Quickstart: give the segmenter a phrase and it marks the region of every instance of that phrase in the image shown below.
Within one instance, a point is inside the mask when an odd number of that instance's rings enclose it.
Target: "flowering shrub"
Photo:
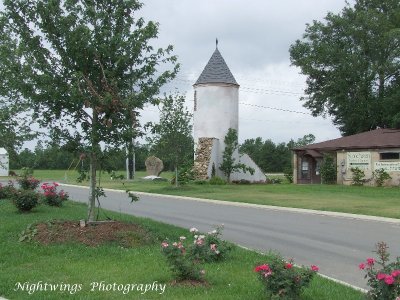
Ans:
[[[67,193],[62,190],[58,192],[57,193],[57,188],[59,185],[58,183],[54,182],[51,184],[46,182],[42,184],[41,188],[43,189],[43,194],[44,200],[48,205],[53,206],[62,206],[63,201],[68,200],[69,197]]]
[[[200,234],[196,228],[191,228],[190,231],[192,234],[194,239],[193,244],[190,248],[190,253],[193,257],[195,259],[206,262],[219,261],[225,258],[232,248],[230,244],[224,241],[220,238],[223,229],[223,225],[219,225],[221,226],[216,226],[216,228],[206,234]]]
[[[16,192],[16,190],[14,186],[12,181],[9,181],[8,185],[7,186],[3,186],[0,182],[0,199],[13,198],[13,197]]]
[[[196,228],[192,228],[189,230],[193,237],[193,241],[188,241],[183,235],[178,242],[174,242],[172,243],[167,240],[161,244],[162,253],[165,255],[171,268],[178,280],[186,279],[195,280],[201,280],[205,273],[205,272],[201,267],[201,263],[217,261],[223,259],[232,248],[227,242],[221,240],[220,237],[223,226],[222,225],[204,235],[199,233],[199,232]]]
[[[201,280],[205,273],[205,272],[201,267],[199,261],[192,259],[192,256],[187,252],[185,246],[182,244],[186,237],[181,237],[179,242],[171,243],[167,240],[161,243],[161,251],[165,256],[177,280]]]
[[[260,264],[255,267],[254,271],[258,273],[260,279],[265,286],[268,299],[299,299],[302,289],[306,288],[315,274],[319,269],[317,266],[313,265],[309,268],[298,268],[293,266],[293,260],[286,261],[278,254],[270,253],[270,259],[268,264]]]
[[[29,211],[38,205],[39,195],[39,194],[32,190],[27,189],[29,190],[17,190],[13,196],[13,201],[16,207],[17,207],[19,211],[25,212]]]
[[[400,257],[397,257],[396,261],[392,262],[389,262],[388,246],[383,242],[381,242],[376,245],[376,252],[378,255],[378,261],[373,258],[367,258],[367,260],[359,265],[359,269],[366,272],[365,278],[368,278],[368,284],[370,287],[368,294],[369,299],[379,299],[400,300]]]
[[[17,179],[17,181],[20,186],[23,190],[34,190],[39,186],[40,182],[39,180],[31,176],[24,176],[22,177]]]

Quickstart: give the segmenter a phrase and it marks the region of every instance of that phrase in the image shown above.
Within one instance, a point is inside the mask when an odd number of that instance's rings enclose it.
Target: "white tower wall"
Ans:
[[[194,139],[195,143],[200,137],[211,137],[219,139],[220,143],[220,151],[222,154],[224,147],[224,139],[230,127],[238,132],[238,119],[239,105],[238,101],[239,97],[239,89],[237,85],[223,84],[208,85],[195,85],[195,99],[194,122]]]

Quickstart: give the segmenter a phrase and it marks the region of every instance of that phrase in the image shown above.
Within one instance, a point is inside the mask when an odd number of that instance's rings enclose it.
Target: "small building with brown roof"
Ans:
[[[321,183],[320,167],[325,153],[332,155],[336,163],[337,169],[337,183],[348,185],[352,183],[352,175],[351,168],[357,167],[365,172],[366,184],[373,185],[372,172],[379,169],[384,169],[393,178],[386,183],[389,185],[400,185],[400,129],[378,129],[319,143],[311,144],[306,146],[294,148],[294,165],[293,182],[300,184],[316,184]]]

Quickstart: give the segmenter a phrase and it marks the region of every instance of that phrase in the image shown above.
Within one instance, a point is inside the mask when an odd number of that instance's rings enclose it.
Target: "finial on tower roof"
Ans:
[[[216,38],[216,49],[218,49],[218,38]]]

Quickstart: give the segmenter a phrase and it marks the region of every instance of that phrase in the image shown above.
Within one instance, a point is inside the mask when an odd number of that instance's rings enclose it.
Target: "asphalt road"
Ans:
[[[374,257],[374,246],[379,241],[384,241],[389,245],[392,258],[400,255],[400,224],[311,214],[260,208],[240,207],[227,203],[223,205],[208,202],[184,200],[179,198],[148,195],[141,195],[139,202],[131,203],[124,192],[116,192],[106,191],[107,197],[100,200],[103,208],[132,215],[145,217],[188,228],[195,227],[204,232],[210,231],[213,225],[224,224],[223,238],[249,248],[266,252],[271,249],[276,250],[288,258],[293,258],[298,265],[319,265],[320,273],[362,288],[366,288],[366,283],[363,272],[358,269],[358,265],[368,257]],[[87,202],[88,196],[88,189],[79,187],[67,187],[62,188],[69,193],[72,199],[82,202]]]

